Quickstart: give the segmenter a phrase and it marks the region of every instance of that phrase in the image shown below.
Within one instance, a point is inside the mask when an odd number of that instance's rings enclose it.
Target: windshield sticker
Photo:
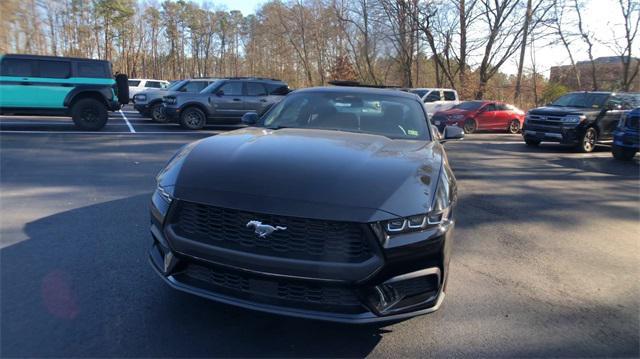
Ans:
[[[418,131],[414,130],[409,130],[408,129],[407,134],[413,136],[417,136],[419,135]]]

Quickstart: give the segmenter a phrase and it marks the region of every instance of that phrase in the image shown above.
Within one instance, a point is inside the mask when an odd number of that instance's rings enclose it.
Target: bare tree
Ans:
[[[633,0],[619,0],[619,4],[622,15],[624,19],[624,41],[619,52],[621,58],[623,69],[622,87],[624,91],[630,91],[635,78],[638,74],[640,67],[640,60],[634,60],[632,56],[632,51],[634,48],[634,43],[640,24],[640,3]]]
[[[577,16],[577,24],[579,32],[581,38],[587,46],[587,51],[589,59],[591,72],[590,70],[592,86],[592,90],[598,90],[599,86],[597,80],[597,71],[596,66],[593,55],[593,34],[585,30],[583,23],[581,11],[582,9],[582,4],[578,0],[574,0],[574,4],[573,8]]]
[[[519,24],[517,11],[519,3],[517,0],[480,0],[483,7],[483,16],[488,34],[485,44],[484,53],[479,69],[479,81],[478,88],[475,95],[475,99],[483,99],[488,82],[499,70],[502,65],[518,50],[521,40],[523,29]]]

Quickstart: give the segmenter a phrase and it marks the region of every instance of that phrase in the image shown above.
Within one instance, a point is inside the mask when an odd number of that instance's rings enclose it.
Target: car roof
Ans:
[[[46,60],[69,61],[79,61],[98,62],[107,63],[110,61],[105,60],[84,58],[70,57],[49,56],[45,55],[20,54],[6,54],[1,57],[5,58],[24,59]]]
[[[340,86],[324,86],[322,87],[313,87],[296,90],[295,93],[333,93],[356,94],[362,94],[383,95],[407,98],[418,100],[418,95],[393,89],[362,87]]]

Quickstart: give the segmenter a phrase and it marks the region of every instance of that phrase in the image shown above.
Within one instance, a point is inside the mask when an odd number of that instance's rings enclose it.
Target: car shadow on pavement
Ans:
[[[385,330],[376,326],[352,326],[275,316],[220,304],[170,289],[153,271],[147,261],[147,250],[151,242],[148,226],[148,203],[150,193],[66,211],[28,223],[23,229],[29,238],[0,250],[1,318],[2,356],[13,357],[53,356],[60,357],[80,356],[186,357],[206,356],[243,357],[364,357],[379,343]]]

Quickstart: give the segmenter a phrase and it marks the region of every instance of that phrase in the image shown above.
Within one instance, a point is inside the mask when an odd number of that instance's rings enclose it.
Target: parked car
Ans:
[[[0,57],[0,114],[27,115],[47,115],[70,116],[77,127],[83,130],[98,130],[104,127],[108,120],[108,110],[115,111],[128,102],[126,75],[118,75],[115,81],[112,75],[111,64],[107,61],[78,58],[29,55],[6,54]]]
[[[526,144],[532,146],[536,146],[543,142],[555,142],[573,145],[583,152],[592,152],[599,141],[607,141],[612,139],[612,134],[624,113],[640,105],[640,93],[586,92],[575,92],[566,94],[547,106],[530,110],[527,114],[523,129],[523,137]]]
[[[251,78],[236,77],[222,79],[215,81],[199,93],[174,93],[163,98],[164,113],[170,121],[176,121],[185,128],[195,130],[203,128],[209,121],[218,124],[240,124],[242,116],[248,112],[264,113],[274,104],[280,101],[289,91],[287,84],[280,80],[249,77]]]
[[[139,93],[148,89],[165,89],[169,86],[169,82],[164,80],[144,79],[129,79],[128,83],[129,87],[129,92],[130,100],[132,100],[135,95]]]
[[[410,92],[418,95],[423,101],[429,117],[430,117],[437,112],[446,110],[458,104],[459,102],[459,98],[456,90],[443,88],[416,88],[408,90]]]
[[[168,121],[164,114],[162,100],[164,96],[173,95],[183,92],[188,93],[197,93],[201,91],[217,79],[210,78],[199,78],[197,79],[189,79],[177,81],[175,82],[166,89],[149,89],[141,92],[133,96],[134,107],[142,116],[149,117],[154,121],[163,123]]]
[[[183,147],[157,176],[157,187],[151,201],[151,231],[153,242],[149,255],[151,265],[166,283],[174,288],[220,302],[272,313],[332,321],[355,323],[395,320],[436,311],[443,301],[448,276],[457,192],[456,181],[441,142],[464,137],[462,129],[450,127],[445,130],[443,140],[433,138],[422,102],[414,96],[400,91],[350,87],[322,87],[294,91],[262,117],[252,111],[244,115],[243,120],[249,127],[206,138]]]
[[[640,106],[621,117],[621,119],[617,127],[613,133],[613,138],[612,153],[614,158],[622,160],[631,160],[640,149]]]
[[[522,127],[525,113],[515,106],[495,101],[466,101],[454,106],[448,110],[435,113],[431,122],[441,130],[446,126],[457,126],[463,128],[466,133],[472,133],[481,130],[487,130],[506,131],[510,133],[518,133]]]

